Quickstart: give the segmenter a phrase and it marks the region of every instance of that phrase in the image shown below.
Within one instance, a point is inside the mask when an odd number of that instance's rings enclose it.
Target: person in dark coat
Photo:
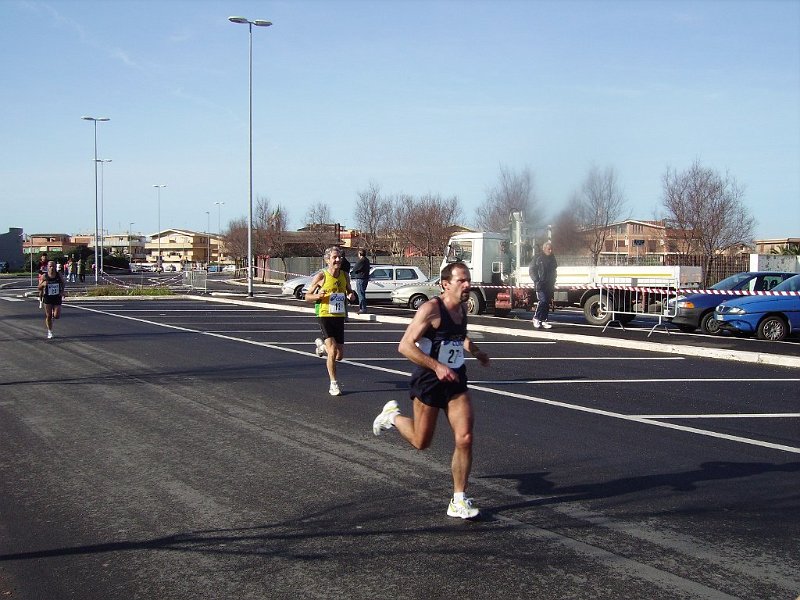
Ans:
[[[371,265],[364,249],[358,249],[358,260],[353,268],[351,272],[351,278],[355,283],[356,290],[359,301],[359,313],[363,314],[367,312],[366,293],[366,288],[369,280],[369,276]]]
[[[542,253],[535,256],[529,267],[529,275],[535,286],[538,302],[532,322],[534,328],[550,329],[552,327],[548,321],[550,303],[552,302],[556,280],[557,262],[553,252],[552,244],[549,240],[542,245]]]

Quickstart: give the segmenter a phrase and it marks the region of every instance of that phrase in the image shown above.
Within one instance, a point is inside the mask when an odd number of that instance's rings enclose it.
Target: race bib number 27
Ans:
[[[441,342],[439,349],[437,360],[452,369],[456,369],[464,364],[464,355],[463,344],[461,340],[446,340]]]

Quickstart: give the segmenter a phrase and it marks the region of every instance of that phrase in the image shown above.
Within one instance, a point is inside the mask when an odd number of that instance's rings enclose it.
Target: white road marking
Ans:
[[[758,382],[762,383],[779,382],[791,382],[800,381],[800,378],[709,378],[705,379],[687,378],[644,378],[640,379],[625,379],[624,382],[647,383],[663,383],[668,382],[695,383],[705,383],[712,382],[721,383],[728,382],[732,383],[747,382]],[[533,380],[470,380],[470,384],[474,383],[479,384],[511,385],[558,384],[584,384],[589,383],[593,384],[604,383],[619,383],[624,380],[616,379],[576,379],[553,380],[549,379]]]
[[[800,454],[800,448],[716,432],[660,421],[654,418],[631,415],[542,398],[488,387],[470,382],[471,389],[498,396],[520,399],[540,404],[632,422],[680,431],[687,433],[792,453]],[[169,324],[150,321],[143,319],[99,310],[86,306],[74,305],[79,309],[174,330],[203,335],[225,340],[268,348],[274,350],[307,356],[320,360],[313,351],[303,351],[272,344],[228,336],[222,334],[202,331]],[[372,370],[409,377],[412,373],[346,359],[341,362]],[[645,381],[674,381],[672,380],[641,380]]]
[[[796,418],[800,417],[800,413],[729,413],[727,414],[694,414],[688,415],[684,414],[662,415],[631,415],[637,417],[651,419],[690,419],[739,418]]]

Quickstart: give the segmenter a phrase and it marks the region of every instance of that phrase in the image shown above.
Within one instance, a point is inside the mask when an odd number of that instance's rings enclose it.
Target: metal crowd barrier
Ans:
[[[677,302],[669,302],[676,298],[679,282],[677,278],[616,278],[600,277],[599,282],[599,288],[601,299],[601,305],[611,317],[604,327],[603,332],[613,323],[617,323],[624,330],[624,324],[638,317],[654,318],[658,321],[650,330],[647,337],[650,337],[657,327],[662,326],[670,333],[666,324],[668,320],[676,316]]]
[[[183,271],[183,285],[189,287],[192,291],[197,290],[202,290],[203,292],[207,292],[207,272],[204,270]]]

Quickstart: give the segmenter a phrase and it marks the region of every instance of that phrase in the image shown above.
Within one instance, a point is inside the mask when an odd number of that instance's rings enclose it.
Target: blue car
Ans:
[[[719,322],[714,319],[716,306],[731,297],[717,294],[692,294],[678,296],[675,300],[677,304],[674,316],[670,321],[684,332],[691,332],[699,328],[702,332],[713,335],[720,334]],[[743,272],[728,277],[713,285],[710,289],[717,290],[731,290],[768,291],[797,273],[789,272]]]
[[[800,275],[795,275],[774,288],[771,292],[795,292],[787,295],[759,295],[743,297],[727,300],[717,306],[715,313],[715,319],[723,330],[739,333],[754,334],[760,339],[776,341],[783,340],[789,335],[800,330]]]

